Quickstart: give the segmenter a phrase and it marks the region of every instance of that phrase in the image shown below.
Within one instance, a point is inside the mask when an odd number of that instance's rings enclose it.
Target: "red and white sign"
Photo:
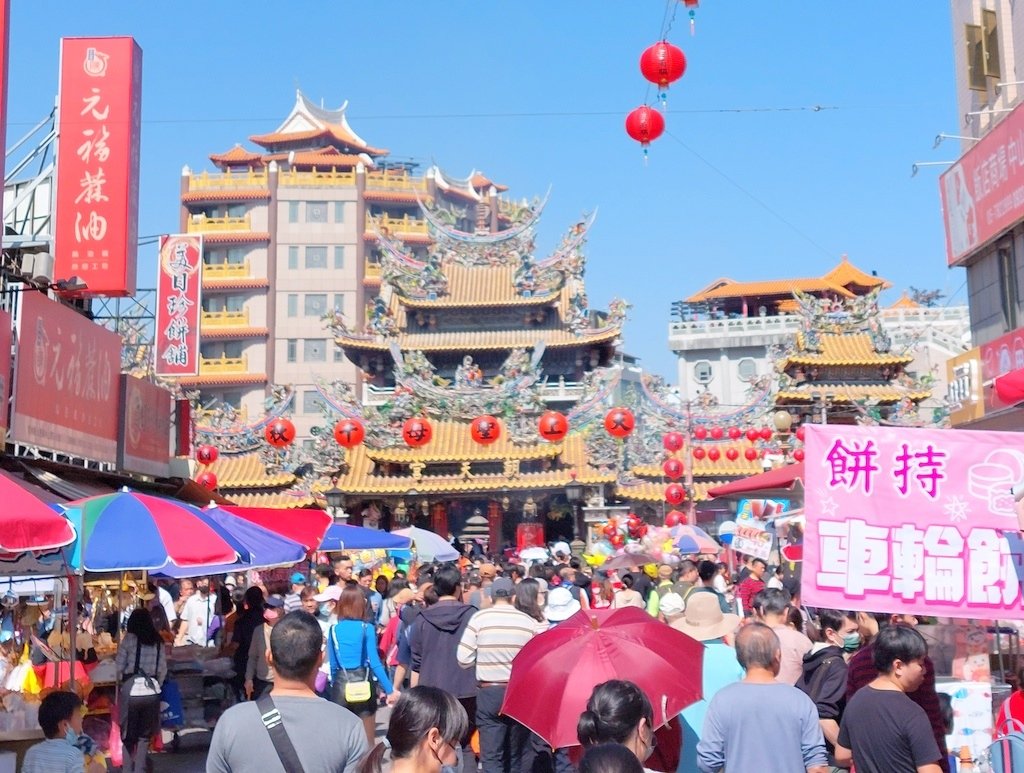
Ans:
[[[1024,328],[1019,328],[979,347],[982,375],[982,384],[987,387],[997,378],[1015,371],[1024,370]],[[994,389],[986,388],[984,392],[985,408],[986,412],[1008,406],[1000,401]]]
[[[9,423],[8,418],[8,402],[9,404],[13,359],[12,353],[13,331],[13,323],[11,313],[0,310],[0,402],[0,443],[5,441]]]
[[[15,389],[10,440],[97,461],[116,462],[119,407],[118,383],[122,343],[120,336],[34,291],[21,292],[21,307],[15,373]]]
[[[170,376],[195,375],[199,370],[199,344],[201,300],[202,254],[202,236],[174,235],[160,237],[156,322],[156,356],[155,371],[157,375]]]
[[[120,470],[148,475],[166,477],[170,471],[171,443],[171,416],[174,409],[172,393],[149,381],[126,374],[121,374],[121,417],[120,421],[117,464]]]
[[[141,93],[142,51],[131,37],[62,38],[56,178],[55,280],[81,279],[88,287],[73,294],[83,296],[132,296],[136,288],[138,187],[141,123]]]

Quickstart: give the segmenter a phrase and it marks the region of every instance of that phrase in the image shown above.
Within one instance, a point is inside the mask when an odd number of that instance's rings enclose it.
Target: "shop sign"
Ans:
[[[940,192],[945,228],[948,266],[958,265],[982,246],[1009,229],[1024,217],[1024,112],[1019,105],[940,176]]]
[[[173,396],[169,391],[149,381],[122,373],[120,388],[121,414],[118,435],[118,468],[123,471],[160,477],[168,477],[170,470],[171,444],[172,439],[171,418],[173,410]]]
[[[955,426],[982,418],[985,413],[985,407],[982,384],[982,364],[980,350],[977,347],[947,360],[947,401],[952,408],[950,415],[951,424]]]
[[[1024,368],[1024,328],[1019,328],[978,347],[980,354],[982,387],[991,387],[996,378]],[[985,412],[1007,407],[998,397],[993,388],[985,388],[984,393],[984,404]]]
[[[59,280],[78,277],[87,287],[73,294],[84,296],[132,296],[136,288],[137,234],[141,116],[142,50],[131,37],[62,38],[58,122],[59,139],[56,163],[55,278]]]
[[[119,376],[122,341],[119,336],[38,292],[28,290],[20,293],[21,305],[15,366],[15,388],[10,437],[12,441],[97,461],[116,462],[119,407]]]
[[[157,375],[168,376],[196,375],[199,371],[200,346],[199,341],[201,305],[202,236],[180,235],[160,237],[156,321],[156,356],[155,371]]]
[[[804,564],[802,580],[802,602],[813,607],[985,619],[1024,619],[1021,584],[1017,572],[1024,547],[1011,545],[1004,533],[1016,534],[1020,528],[1012,487],[1024,481],[1024,446],[1018,433],[807,425],[806,450]]]
[[[738,552],[768,561],[771,552],[773,541],[772,533],[766,530],[763,525],[751,520],[737,523],[731,545],[732,549]]]

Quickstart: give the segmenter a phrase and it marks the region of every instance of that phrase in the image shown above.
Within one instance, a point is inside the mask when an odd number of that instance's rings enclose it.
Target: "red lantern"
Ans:
[[[795,433],[796,437],[799,441],[803,441],[805,436],[805,429],[802,425],[797,428]]]
[[[726,450],[726,456],[728,460],[732,461],[736,461],[739,457],[739,453],[737,449],[731,447]]]
[[[663,437],[663,447],[670,452],[675,452],[681,450],[684,444],[684,439],[681,433],[675,432],[668,432]]]
[[[685,520],[685,516],[682,512],[675,510],[671,510],[666,514],[665,521],[665,525],[670,528],[676,526]]]
[[[295,439],[296,431],[293,423],[288,418],[279,418],[266,425],[264,432],[265,438],[270,445],[278,449],[283,449],[290,445]]]
[[[606,415],[604,421],[604,425],[607,432],[614,437],[621,439],[627,437],[633,430],[635,426],[635,418],[632,412],[626,408],[617,407],[610,410]]]
[[[740,438],[742,434],[740,429],[736,427],[729,427],[727,432],[729,439],[736,440]]]
[[[708,452],[708,457],[711,461],[716,462],[719,460],[721,455],[719,449],[712,447]]]
[[[715,426],[710,431],[710,437],[714,440],[722,440],[724,433],[721,427]]]
[[[402,436],[405,443],[411,447],[419,447],[429,443],[432,437],[432,427],[429,421],[424,418],[413,417],[404,422],[402,430]]]
[[[663,471],[665,476],[673,480],[675,480],[682,476],[684,469],[683,463],[679,460],[674,458],[670,458],[663,463]]]
[[[541,438],[549,442],[557,442],[562,440],[567,435],[568,429],[568,420],[562,413],[552,410],[544,412],[540,417],[538,423],[538,430]]]
[[[693,437],[698,440],[702,440],[706,439],[708,433],[706,428],[702,426],[697,426],[693,431]]]
[[[365,430],[363,425],[359,420],[348,418],[339,421],[334,425],[333,432],[334,438],[339,445],[345,448],[351,448],[362,443],[365,437]]]
[[[756,460],[758,456],[758,453],[756,449],[751,447],[749,447],[745,450],[744,455],[747,460],[752,461]]]
[[[627,134],[633,139],[641,144],[646,155],[648,144],[661,136],[665,128],[665,120],[659,111],[644,104],[630,112],[626,118],[625,125]]]
[[[658,86],[664,91],[669,85],[682,77],[686,68],[686,57],[681,49],[663,40],[645,49],[640,58],[640,68],[644,78]]]
[[[209,445],[202,445],[197,449],[196,456],[196,460],[201,464],[206,465],[210,465],[216,462],[219,457],[219,451],[215,446]]]
[[[801,462],[805,459],[805,453],[803,449],[799,449],[799,448],[793,451],[793,457],[796,461]]]
[[[695,447],[692,452],[694,459],[699,460],[703,460],[706,455],[706,450],[702,447]]]
[[[483,445],[488,445],[493,443],[499,439],[501,434],[501,426],[499,422],[495,417],[488,415],[483,415],[474,419],[471,424],[471,435],[473,440],[477,443]]]
[[[216,489],[218,485],[218,480],[216,475],[213,472],[208,471],[201,473],[197,476],[196,481],[199,485],[211,491]]]
[[[769,427],[765,427],[760,430],[760,438],[766,441],[772,439],[773,431]]]
[[[748,441],[752,442],[750,443],[756,442],[760,435],[759,431],[755,428],[752,427],[747,429],[745,434]]]
[[[681,484],[673,483],[666,486],[664,494],[666,500],[669,504],[678,505],[682,503],[685,499],[686,494],[685,489]]]

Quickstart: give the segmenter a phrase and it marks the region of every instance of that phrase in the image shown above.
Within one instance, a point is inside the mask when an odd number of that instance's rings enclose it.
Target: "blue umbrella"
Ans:
[[[408,549],[411,544],[410,539],[383,531],[348,525],[338,524],[330,525],[320,546],[321,551],[392,549]]]

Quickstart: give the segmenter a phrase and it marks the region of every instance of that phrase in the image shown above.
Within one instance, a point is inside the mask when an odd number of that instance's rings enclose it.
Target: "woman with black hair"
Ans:
[[[119,700],[119,713],[124,751],[122,772],[145,771],[148,746],[151,740],[160,730],[160,690],[167,675],[167,665],[163,642],[154,625],[149,610],[135,608],[128,620],[125,634],[119,645],[116,657],[117,674],[120,683]]]
[[[359,773],[382,773],[384,756],[390,750],[392,760],[390,769],[394,773],[439,773],[444,768],[454,768],[461,761],[461,740],[468,732],[469,722],[465,709],[454,696],[438,688],[418,686],[404,691],[393,708],[387,732],[383,740],[374,747],[364,760]]]
[[[623,680],[610,680],[595,687],[587,704],[587,708],[580,716],[577,727],[577,737],[584,749],[604,743],[620,744],[629,750],[642,765],[651,754],[655,747],[652,707],[648,698],[636,684]]]
[[[539,622],[546,622],[543,607],[546,601],[546,593],[542,595],[540,583],[532,578],[523,580],[514,587],[513,596],[514,607]]]
[[[589,748],[584,754],[580,761],[578,769],[579,773],[643,773],[644,768],[632,752],[620,744],[614,743],[603,743]]]
[[[232,657],[235,676],[232,680],[232,686],[235,691],[236,700],[240,701],[244,700],[244,683],[248,654],[254,631],[265,621],[263,617],[265,601],[262,589],[256,585],[246,589],[239,605],[240,609],[234,625],[230,642],[225,648],[224,653]]]

